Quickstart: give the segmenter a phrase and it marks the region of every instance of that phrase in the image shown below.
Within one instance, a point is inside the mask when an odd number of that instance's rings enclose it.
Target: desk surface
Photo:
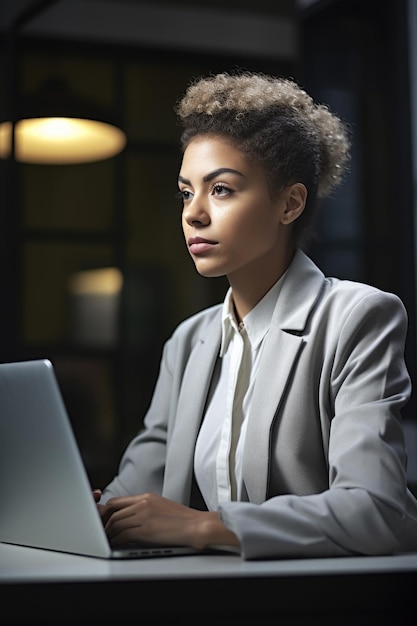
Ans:
[[[260,561],[243,561],[239,556],[231,554],[155,557],[147,559],[111,560],[87,557],[10,545],[0,543],[0,583],[25,583],[85,581],[108,581],[132,579],[139,580],[202,578],[222,578],[302,576],[312,576],[358,574],[407,573],[417,575],[417,553],[391,556],[369,557],[356,557]]]
[[[140,616],[142,624],[152,624],[164,618],[200,621],[203,617],[220,624],[234,624],[234,620],[268,625],[272,617],[280,619],[280,624],[351,624],[366,616],[366,625],[392,623],[398,626],[414,624],[417,607],[417,553],[382,557],[357,557],[260,561],[243,561],[239,556],[230,554],[154,558],[122,561],[106,560],[9,545],[0,543],[0,624],[81,624],[80,615],[91,624],[132,619]],[[145,609],[139,600],[142,595],[147,599]],[[162,601],[149,601],[156,593]]]

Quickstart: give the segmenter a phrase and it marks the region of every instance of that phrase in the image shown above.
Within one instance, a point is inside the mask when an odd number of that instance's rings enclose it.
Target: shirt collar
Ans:
[[[248,314],[242,319],[253,351],[258,347],[261,342],[270,328],[272,317],[279,295],[284,277],[282,276]],[[221,358],[225,354],[234,333],[239,333],[239,329],[234,310],[232,292],[230,287],[223,302],[222,317],[222,338],[220,352]]]

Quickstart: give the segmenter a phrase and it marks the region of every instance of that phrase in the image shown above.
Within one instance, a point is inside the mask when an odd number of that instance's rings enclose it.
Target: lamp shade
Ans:
[[[16,112],[14,124],[14,158],[20,162],[44,164],[69,164],[99,161],[114,156],[123,150],[127,141],[125,133],[112,122],[110,113],[101,111],[97,106],[72,94],[62,79],[51,79],[44,83],[38,93],[30,99],[26,99],[21,107]],[[9,119],[0,124],[0,158],[6,159],[12,157],[12,140],[13,124]]]

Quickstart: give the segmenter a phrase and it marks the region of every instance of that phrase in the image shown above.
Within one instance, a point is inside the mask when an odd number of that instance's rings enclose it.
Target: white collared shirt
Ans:
[[[234,314],[231,288],[227,293],[224,301],[222,315],[222,337],[217,380],[213,379],[208,399],[206,411],[196,444],[194,460],[194,470],[198,485],[209,510],[216,510],[219,503],[234,499],[245,500],[245,493],[242,477],[242,461],[248,414],[250,407],[264,339],[270,327],[272,316],[282,284],[282,277],[267,293],[263,298],[243,319],[244,330],[241,334]],[[234,466],[229,465],[232,441],[233,405],[243,353],[244,343],[243,333],[247,334],[248,345],[247,362],[249,369],[248,382],[243,401],[241,422],[236,446]]]

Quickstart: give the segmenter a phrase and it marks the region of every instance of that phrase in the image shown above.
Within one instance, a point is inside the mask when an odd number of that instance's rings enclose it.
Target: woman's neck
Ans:
[[[228,276],[229,283],[231,287],[234,306],[237,320],[239,324],[243,319],[258,303],[281,277],[285,272],[289,266],[293,258],[295,250],[291,250],[279,263],[272,263],[267,269],[261,272],[255,267],[248,268],[244,271]]]

